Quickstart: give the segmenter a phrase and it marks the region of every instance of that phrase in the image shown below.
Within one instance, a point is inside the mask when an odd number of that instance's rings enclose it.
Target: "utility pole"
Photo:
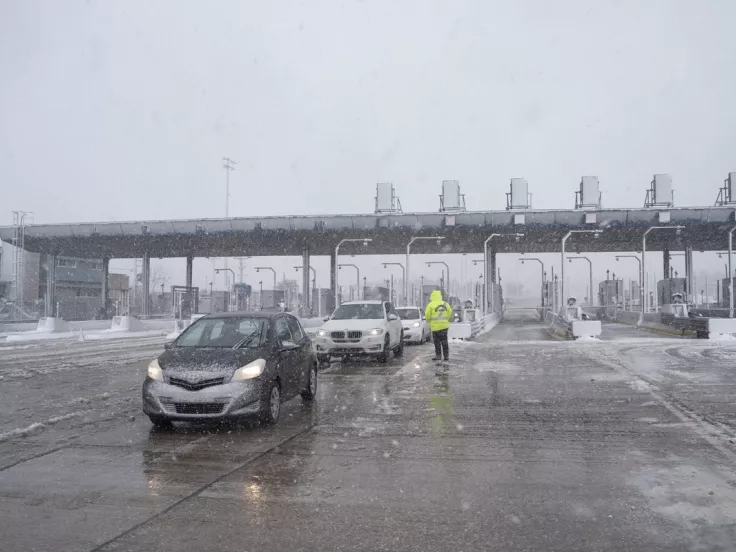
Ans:
[[[235,170],[234,164],[238,164],[233,160],[224,156],[222,159],[224,163],[222,165],[225,170],[226,178],[225,209],[225,217],[229,218],[229,200],[230,196],[229,189],[230,188],[229,181],[231,171]],[[224,273],[225,277],[225,287],[228,292],[229,290],[229,277],[228,272],[226,269]],[[227,256],[224,259],[224,268],[227,269],[228,267]]]
[[[244,262],[246,259],[250,259],[252,257],[237,257],[236,260],[238,261],[239,265],[239,282],[243,284],[244,266]]]

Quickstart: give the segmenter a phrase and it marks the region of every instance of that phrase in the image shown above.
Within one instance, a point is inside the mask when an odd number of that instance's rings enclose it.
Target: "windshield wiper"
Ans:
[[[245,345],[250,343],[250,341],[256,337],[260,337],[260,332],[256,332],[249,335],[237,343],[231,348],[236,349],[237,349]]]

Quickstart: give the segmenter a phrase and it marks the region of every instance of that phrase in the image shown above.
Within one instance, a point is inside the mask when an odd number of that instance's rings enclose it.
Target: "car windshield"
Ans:
[[[254,348],[259,347],[266,330],[266,320],[261,318],[237,317],[230,317],[226,318],[202,318],[185,330],[175,343],[175,347],[214,348]]]
[[[384,319],[384,312],[381,304],[344,304],[337,308],[332,317],[333,320],[362,319]]]
[[[420,319],[420,313],[418,309],[414,308],[399,308],[395,310],[399,316],[401,320],[416,320]]]

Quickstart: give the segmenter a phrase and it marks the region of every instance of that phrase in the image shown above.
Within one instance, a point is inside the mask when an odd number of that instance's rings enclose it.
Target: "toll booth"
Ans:
[[[623,280],[618,279],[614,280],[606,280],[599,283],[599,301],[601,306],[609,306],[622,304],[624,296],[624,284]]]
[[[671,304],[675,295],[679,295],[686,299],[686,278],[669,278],[659,281],[657,284],[657,298],[658,304],[664,306],[668,304]]]
[[[234,307],[236,311],[243,311],[250,310],[250,300],[252,292],[252,287],[244,283],[237,283],[233,285],[234,291]]]
[[[179,319],[190,319],[192,315],[199,312],[199,287],[175,286],[171,286],[171,291],[173,306],[174,318]]]
[[[369,286],[364,290],[365,300],[375,300],[390,301],[390,292],[389,288],[381,286]]]
[[[668,299],[668,303],[662,304],[661,314],[666,314],[674,316],[676,318],[688,318],[689,316],[688,307],[684,299],[684,295],[681,293],[675,293]]]

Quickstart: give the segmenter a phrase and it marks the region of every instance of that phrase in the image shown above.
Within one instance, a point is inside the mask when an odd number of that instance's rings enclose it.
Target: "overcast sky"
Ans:
[[[562,1],[262,1],[0,1],[0,224],[10,224],[12,209],[34,211],[36,223],[224,216],[224,155],[236,160],[230,208],[231,216],[372,212],[376,181],[393,181],[405,211],[437,211],[441,180],[459,179],[470,210],[503,209],[510,177],[527,177],[537,208],[572,208],[575,190],[582,174],[599,175],[605,207],[641,206],[652,173],[672,174],[678,205],[711,205],[727,172],[736,170],[736,37],[736,1]]]

